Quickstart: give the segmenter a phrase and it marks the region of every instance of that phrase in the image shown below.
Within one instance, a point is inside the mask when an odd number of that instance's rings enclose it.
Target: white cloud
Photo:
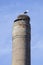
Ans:
[[[43,49],[43,39],[38,41],[37,42],[34,46],[31,47],[34,49],[36,48]]]
[[[40,39],[35,45],[31,47],[31,61],[33,64],[35,60],[37,62],[41,62],[42,59],[43,61],[43,39]]]
[[[7,55],[7,54],[11,53],[12,49],[4,48],[6,49],[0,49],[0,56]]]

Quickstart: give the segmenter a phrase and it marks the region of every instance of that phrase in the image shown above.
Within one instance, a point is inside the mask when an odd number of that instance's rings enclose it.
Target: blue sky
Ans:
[[[31,65],[43,65],[43,0],[0,0],[0,65],[12,65],[12,30],[13,22],[19,14],[25,11],[25,10],[29,10],[28,16],[29,15],[31,19],[30,24],[31,22]]]

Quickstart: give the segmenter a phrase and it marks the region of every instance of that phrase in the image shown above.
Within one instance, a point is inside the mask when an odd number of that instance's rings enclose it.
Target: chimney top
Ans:
[[[30,17],[28,15],[24,14],[20,14],[14,22],[18,21],[19,20],[23,20],[30,21]]]
[[[29,19],[30,21],[30,17],[28,15],[22,14],[20,15],[16,18],[21,19],[25,19],[25,20]]]

